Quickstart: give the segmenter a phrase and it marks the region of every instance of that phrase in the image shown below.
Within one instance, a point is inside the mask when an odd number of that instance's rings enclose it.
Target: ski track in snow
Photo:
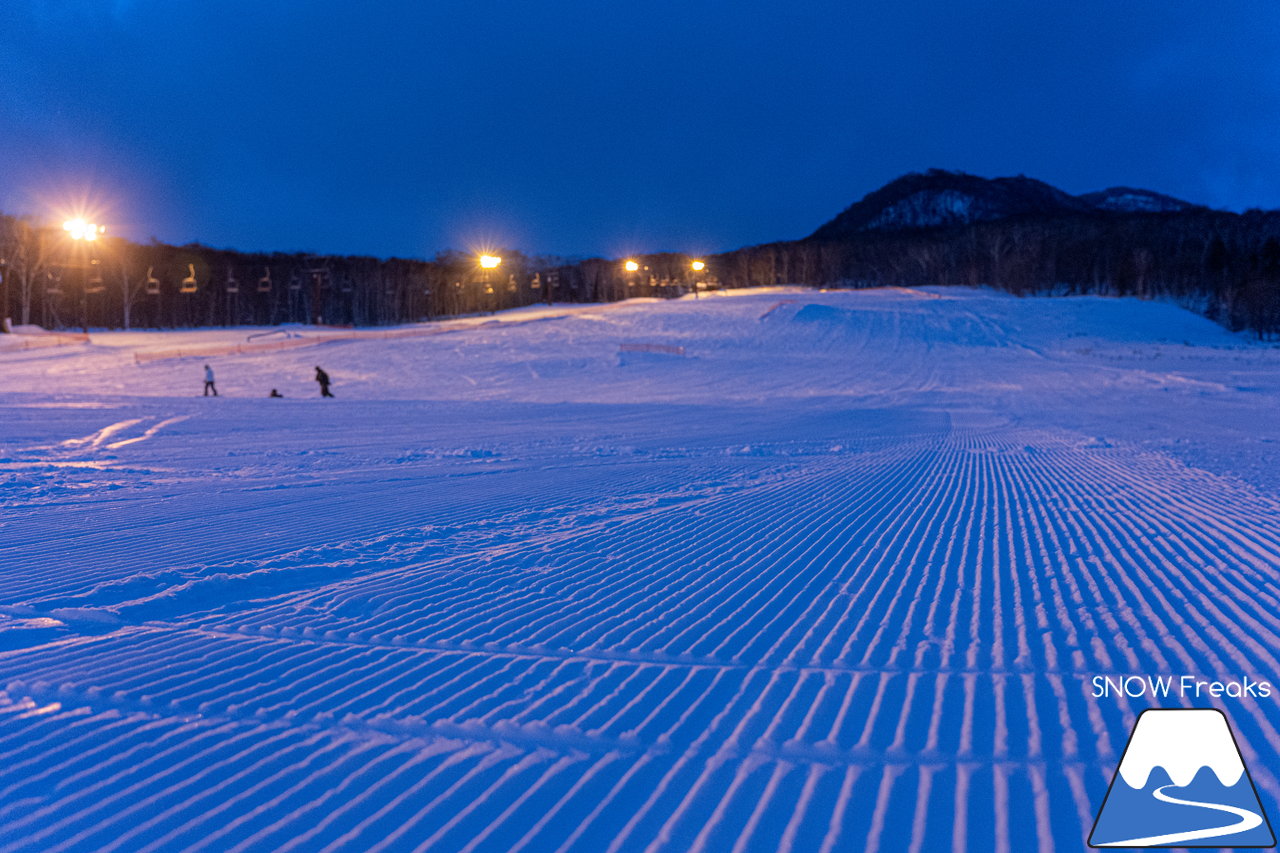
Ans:
[[[1243,460],[1272,441],[1277,388],[1243,391],[1279,374],[1280,351],[1249,345],[1171,307],[1104,300],[1020,300],[964,291],[888,291],[846,294],[786,293],[634,306],[509,329],[484,326],[431,340],[347,343],[220,362],[218,401],[173,396],[198,391],[198,360],[135,367],[109,346],[14,360],[15,383],[1,388],[0,498],[0,851],[843,851],[1044,851],[1082,847],[1141,700],[1088,698],[1093,674],[1147,673],[1280,679],[1280,500]],[[1264,803],[1280,800],[1276,699],[1225,705]],[[234,399],[237,377],[248,387],[318,362],[335,367],[337,401]],[[1245,450],[1234,450],[1195,426],[1236,416],[1252,405]],[[619,340],[685,346],[689,357],[617,352]],[[1195,346],[1165,343],[1140,323],[1184,323]],[[106,397],[78,384],[87,364],[108,372],[119,393]],[[36,393],[58,386],[51,408]]]

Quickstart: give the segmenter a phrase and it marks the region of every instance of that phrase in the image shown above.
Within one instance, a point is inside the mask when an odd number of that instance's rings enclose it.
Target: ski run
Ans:
[[[377,334],[357,331],[269,351],[234,352],[254,329],[92,334],[90,343],[0,349],[0,851],[726,851],[1041,851],[1082,849],[1137,714],[1146,707],[1221,707],[1227,714],[1263,804],[1280,804],[1280,697],[1093,696],[1095,676],[1280,681],[1280,353],[1170,304],[1092,297],[1018,299],[975,289],[892,289],[846,292],[771,289],[673,301],[550,307]],[[219,397],[200,397],[204,363],[216,371]],[[333,401],[318,397],[316,364],[333,376]]]

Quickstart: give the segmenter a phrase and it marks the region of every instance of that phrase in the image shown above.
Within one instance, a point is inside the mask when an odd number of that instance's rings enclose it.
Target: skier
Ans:
[[[219,396],[215,386],[215,377],[212,369],[208,364],[204,364],[204,391],[203,396],[208,396],[211,391],[213,396]]]
[[[278,389],[272,388],[269,394],[269,398],[282,398],[283,395],[279,393]]]
[[[335,396],[329,391],[330,379],[329,375],[319,366],[315,367],[316,372],[315,379],[319,383],[322,397],[327,397],[331,398]]]

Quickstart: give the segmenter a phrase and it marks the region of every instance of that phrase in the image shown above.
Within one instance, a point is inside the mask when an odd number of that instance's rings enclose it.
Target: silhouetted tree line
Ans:
[[[1280,211],[1250,211],[1243,214],[1200,210],[1175,213],[1098,213],[1040,218],[1007,219],[953,227],[853,234],[834,240],[811,239],[757,246],[726,253],[711,259],[722,281],[733,288],[785,283],[852,288],[897,285],[985,285],[1016,294],[1094,294],[1174,299],[1236,331],[1248,330],[1264,339],[1280,337]]]
[[[26,219],[0,216],[0,309],[17,323],[37,323],[46,327],[178,327],[294,323],[380,325],[499,310],[542,302],[607,302],[635,296],[675,297],[697,286],[751,287],[784,284],[850,288],[895,285],[985,285],[1017,294],[1102,294],[1175,299],[1235,330],[1248,330],[1262,338],[1280,338],[1280,212],[1231,213],[1201,210],[1175,213],[1096,214],[1010,219],[944,228],[856,233],[833,240],[810,239],[750,247],[709,258],[706,273],[691,274],[688,254],[669,253],[640,256],[641,270],[626,272],[619,261],[596,258],[572,261],[505,251],[498,269],[482,270],[472,255],[448,251],[431,260],[226,251],[200,246],[140,245],[107,236],[90,244],[72,241],[60,229],[42,228]]]
[[[603,302],[638,296],[675,296],[691,286],[687,256],[674,254],[647,255],[642,271],[627,274],[618,262],[599,258],[570,261],[553,257],[530,257],[516,251],[497,252],[503,260],[497,269],[481,269],[475,255],[447,251],[430,260],[276,253],[247,253],[193,245],[139,244],[105,235],[91,242],[76,241],[59,228],[39,225],[28,219],[0,215],[0,314],[20,324],[37,324],[52,329],[80,327],[165,328],[293,323],[370,326],[496,311],[541,302]]]

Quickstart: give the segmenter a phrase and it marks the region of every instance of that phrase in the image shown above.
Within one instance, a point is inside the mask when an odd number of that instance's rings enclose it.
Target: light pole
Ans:
[[[627,296],[633,296],[635,293],[640,265],[638,261],[631,259],[627,259],[624,264],[624,268],[627,273],[626,277],[628,290]]]
[[[3,294],[0,298],[0,327],[0,333],[6,333],[10,331],[10,324],[8,311],[9,303],[8,261],[4,258],[0,258],[0,282],[3,286]]]
[[[706,267],[705,262],[699,259],[695,259],[690,262],[690,267],[694,274],[693,279],[693,287],[696,299],[700,298],[699,292],[700,286],[698,279],[698,274],[703,272]]]
[[[481,270],[481,280],[485,288],[485,296],[494,298],[488,299],[490,314],[496,310],[496,297],[491,282],[491,271],[499,267],[502,261],[501,257],[485,253],[478,258],[478,264]]]
[[[64,221],[63,228],[72,240],[72,256],[76,263],[70,265],[84,270],[81,283],[81,301],[82,331],[88,335],[87,300],[89,285],[89,268],[93,262],[92,257],[87,257],[82,260],[78,257],[81,246],[86,246],[96,241],[106,230],[105,226],[87,222],[82,217]]]

